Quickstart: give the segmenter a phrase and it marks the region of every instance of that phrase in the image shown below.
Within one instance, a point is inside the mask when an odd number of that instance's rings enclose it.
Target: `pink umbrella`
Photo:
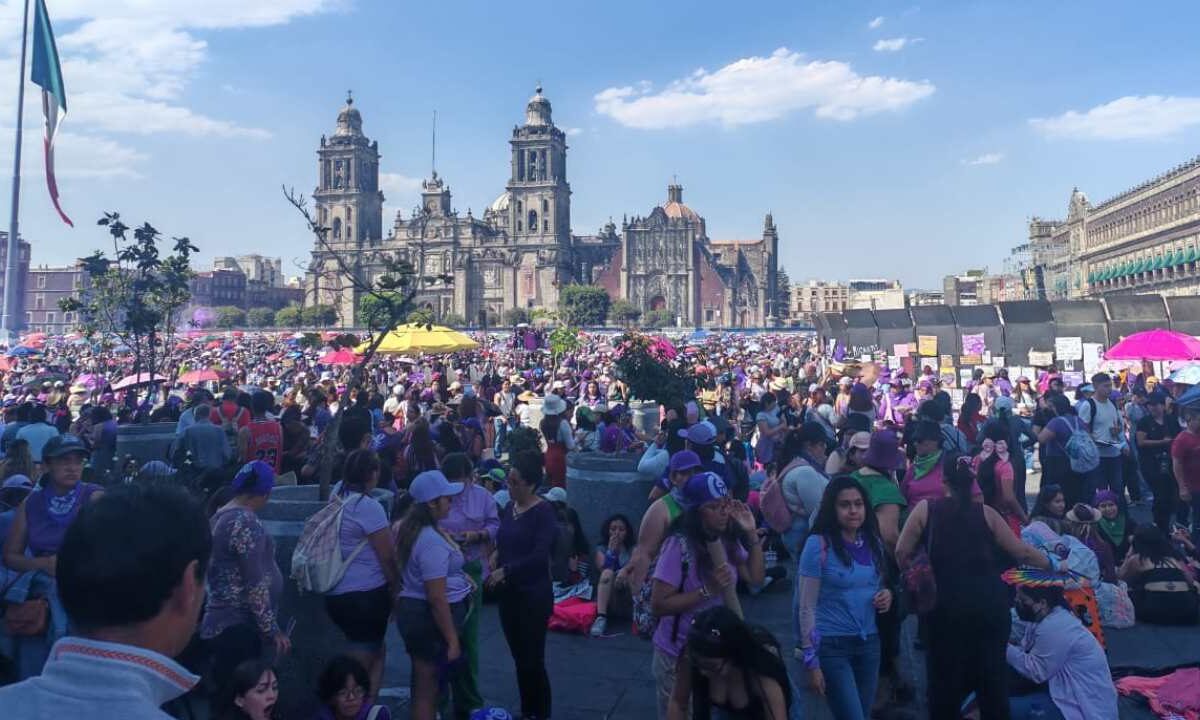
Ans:
[[[1187,360],[1200,359],[1200,341],[1194,337],[1183,333],[1162,329],[1155,329],[1132,334],[1125,338],[1104,353],[1105,360]]]
[[[152,378],[150,374],[145,372],[134,375],[128,375],[120,380],[112,386],[113,390],[118,391],[137,386],[147,384],[153,382],[160,382],[167,379],[156,374]]]
[[[85,373],[77,377],[72,384],[83,386],[89,390],[93,390],[103,386],[104,382],[104,378],[97,374],[91,373]]]
[[[201,369],[192,371],[185,373],[179,377],[178,382],[184,384],[190,385],[205,382],[216,382],[221,379],[221,375],[217,371],[210,369]]]
[[[319,363],[326,365],[352,365],[357,362],[358,356],[350,350],[344,348],[339,350],[330,352],[320,357]]]

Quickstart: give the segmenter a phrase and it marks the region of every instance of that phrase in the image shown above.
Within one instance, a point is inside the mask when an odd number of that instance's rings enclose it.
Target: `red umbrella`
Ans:
[[[220,340],[212,340],[205,345],[206,349],[219,349],[223,347],[223,342]]]
[[[330,352],[320,357],[319,363],[326,365],[353,365],[358,361],[359,357],[353,352],[344,348],[339,350]]]
[[[195,370],[185,373],[179,377],[178,382],[189,385],[207,382],[218,382],[221,378],[221,374],[214,370],[210,369],[203,369],[199,370]]]
[[[189,349],[191,347],[191,343],[183,341],[176,343],[175,348],[177,351]]]

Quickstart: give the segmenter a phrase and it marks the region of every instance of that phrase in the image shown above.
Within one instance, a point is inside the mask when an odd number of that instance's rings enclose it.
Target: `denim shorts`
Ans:
[[[397,602],[396,611],[396,626],[405,644],[407,652],[411,657],[430,662],[437,662],[444,659],[447,651],[446,640],[434,620],[430,603],[425,600],[400,596]],[[471,600],[469,595],[465,600],[450,604],[451,617],[455,630],[460,636],[471,606]]]

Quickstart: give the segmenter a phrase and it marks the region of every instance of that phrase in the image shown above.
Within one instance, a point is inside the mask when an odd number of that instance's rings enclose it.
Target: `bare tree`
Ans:
[[[324,500],[328,498],[334,458],[338,450],[338,429],[345,408],[350,407],[351,393],[361,385],[366,367],[372,360],[389,331],[406,318],[414,306],[414,300],[423,289],[439,283],[451,284],[453,277],[447,274],[428,276],[417,271],[412,263],[397,254],[381,254],[385,272],[373,280],[362,277],[355,266],[347,261],[345,250],[334,247],[329,241],[330,228],[321,225],[309,210],[306,199],[292,188],[284,187],[283,192],[286,199],[302,216],[317,245],[335,264],[334,269],[322,268],[327,276],[338,280],[342,289],[349,287],[361,298],[370,298],[374,310],[369,315],[367,348],[359,362],[354,365],[336,415],[324,434],[319,463],[320,498]]]

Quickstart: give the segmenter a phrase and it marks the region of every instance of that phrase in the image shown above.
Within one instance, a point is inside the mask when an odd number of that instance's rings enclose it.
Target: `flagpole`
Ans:
[[[30,0],[25,0],[23,16],[15,141],[14,160],[11,200],[11,210],[4,279],[3,309],[0,315],[0,334],[3,340],[11,343],[15,339],[18,320],[14,321],[18,295],[19,241],[18,230],[19,226],[20,175],[22,143],[23,116],[29,9]]]

